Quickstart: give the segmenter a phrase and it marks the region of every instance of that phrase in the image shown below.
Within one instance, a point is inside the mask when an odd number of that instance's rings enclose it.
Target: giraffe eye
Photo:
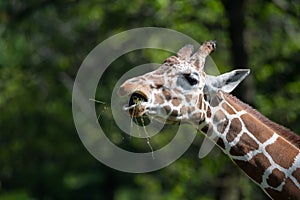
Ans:
[[[196,83],[197,85],[199,81],[198,80],[198,76],[195,74],[184,74],[184,76],[188,83],[192,86],[196,85]]]

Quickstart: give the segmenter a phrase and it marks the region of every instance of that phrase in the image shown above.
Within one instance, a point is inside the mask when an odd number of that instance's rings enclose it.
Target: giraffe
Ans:
[[[172,124],[190,123],[198,127],[205,136],[212,139],[230,158],[241,169],[273,199],[300,199],[300,137],[286,128],[271,121],[251,107],[230,94],[235,88],[249,73],[250,69],[239,69],[217,76],[212,76],[205,73],[204,68],[206,57],[216,49],[216,41],[205,41],[195,53],[192,45],[186,45],[179,50],[176,56],[172,56],[166,59],[158,69],[140,76],[129,79],[122,84],[117,92],[121,96],[128,96],[129,100],[128,105],[124,107],[133,119],[142,118],[146,119],[150,117],[160,121],[165,121]]]

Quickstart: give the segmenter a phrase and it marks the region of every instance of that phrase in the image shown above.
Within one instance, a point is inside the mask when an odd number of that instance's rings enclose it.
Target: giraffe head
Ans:
[[[219,91],[229,93],[249,74],[249,70],[237,70],[217,76],[213,76],[207,75],[204,71],[205,58],[216,49],[216,41],[207,41],[202,44],[194,54],[192,45],[186,45],[178,51],[176,56],[172,56],[166,59],[164,63],[156,70],[137,77],[131,78],[121,85],[118,92],[120,96],[128,95],[129,99],[129,103],[123,108],[128,111],[132,118],[146,117],[144,118],[152,117],[157,120],[162,119],[168,123],[190,122],[196,124],[203,122],[207,116],[207,110],[208,106],[204,106],[204,104],[210,104]]]

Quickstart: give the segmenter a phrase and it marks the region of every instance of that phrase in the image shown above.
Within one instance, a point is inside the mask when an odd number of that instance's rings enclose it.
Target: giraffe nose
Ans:
[[[131,80],[129,80],[125,82],[119,87],[117,94],[120,96],[124,96],[131,95],[135,93],[139,93],[144,96],[146,97],[148,92],[148,91],[144,85],[142,83],[133,81]]]

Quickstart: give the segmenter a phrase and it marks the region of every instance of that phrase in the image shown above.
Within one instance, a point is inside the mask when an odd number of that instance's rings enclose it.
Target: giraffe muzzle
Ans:
[[[128,105],[129,109],[129,113],[131,117],[136,124],[140,126],[146,126],[151,122],[148,116],[146,115],[145,114],[145,108],[142,104],[143,102],[147,102],[147,100],[146,96],[140,93],[136,92],[134,92],[130,97]]]
[[[140,102],[147,102],[147,99],[145,95],[138,92],[134,92],[133,95],[132,93],[129,101],[129,106],[136,104]]]
[[[137,117],[143,115],[144,113],[145,108],[142,105],[143,102],[147,102],[147,98],[142,93],[134,92],[135,93],[131,94],[128,104],[129,109],[130,107],[129,112],[130,116],[135,117]]]
[[[136,92],[132,93],[131,95],[128,103],[129,113],[131,117],[138,117],[143,115],[145,110],[144,106],[142,104],[143,102],[147,102],[147,98],[143,94]]]

